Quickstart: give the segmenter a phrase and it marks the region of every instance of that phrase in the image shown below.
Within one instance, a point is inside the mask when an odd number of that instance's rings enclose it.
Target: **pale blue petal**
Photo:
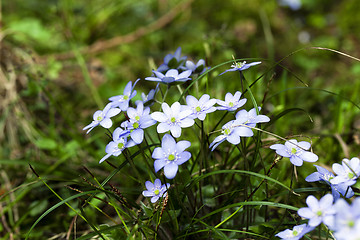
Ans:
[[[161,79],[156,77],[146,77],[145,80],[150,81],[161,82]]]
[[[308,225],[312,227],[316,227],[317,226],[322,222],[322,218],[318,217],[314,217],[310,219],[309,220]]]
[[[177,138],[181,136],[181,127],[177,125],[172,125],[171,127],[170,125],[170,130],[172,135],[176,138]]]
[[[110,118],[120,113],[122,111],[118,108],[113,108],[111,109],[107,112],[106,117]]]
[[[313,182],[322,180],[321,177],[322,176],[319,172],[315,172],[311,174],[305,178],[305,181],[309,182]]]
[[[161,187],[161,183],[160,179],[155,179],[154,184],[154,185],[156,189],[160,189]]]
[[[181,112],[181,106],[179,102],[174,102],[171,106],[171,111],[172,113],[177,115],[177,114]]]
[[[237,127],[233,129],[234,133],[242,137],[250,137],[254,135],[253,131],[250,128],[246,127]]]
[[[177,70],[175,69],[171,69],[167,71],[165,75],[167,77],[171,77],[175,78],[179,75]]]
[[[311,152],[305,151],[299,156],[305,161],[310,162],[316,162],[318,160],[318,156],[315,154]]]
[[[343,166],[337,163],[334,163],[332,166],[332,168],[335,174],[340,175],[342,175],[344,171],[343,167],[341,167]]]
[[[187,161],[191,158],[191,153],[186,151],[181,153],[179,158],[176,162],[177,165],[180,165]]]
[[[269,122],[270,120],[270,118],[265,115],[259,115],[255,117],[255,122],[258,123]]]
[[[110,118],[104,118],[100,123],[101,126],[105,128],[110,128],[112,126],[112,122]]]
[[[306,150],[310,149],[311,145],[310,143],[305,141],[300,141],[302,142],[298,142],[298,147],[299,145],[302,149]]]
[[[174,163],[170,163],[164,166],[164,171],[165,177],[169,179],[173,179],[176,175],[178,170],[178,165]]]
[[[186,101],[187,105],[194,107],[196,107],[198,103],[198,100],[194,97],[190,95],[189,94],[186,98]]]
[[[297,156],[295,155],[294,155],[290,157],[290,162],[296,166],[302,166],[303,162],[303,160]]]
[[[169,134],[165,134],[162,139],[161,145],[163,150],[165,151],[170,148],[170,150],[171,148],[173,152],[174,151],[176,147],[176,142],[173,137]]]
[[[155,160],[154,162],[154,166],[155,172],[157,172],[166,165],[166,161],[164,160]]]
[[[149,191],[145,190],[142,192],[142,195],[146,197],[150,197],[154,196],[154,192],[153,191]]]
[[[99,162],[99,165],[101,163],[111,156],[113,155],[110,153],[106,154]]]
[[[130,95],[130,94],[132,90],[132,83],[130,80],[125,87],[124,91],[124,95]]]
[[[154,188],[154,184],[152,182],[148,181],[147,182],[146,180],[145,185],[147,189],[147,190],[152,191]]]
[[[181,78],[187,78],[191,75],[192,71],[191,70],[187,70],[185,71],[181,73],[180,73],[178,77]]]
[[[311,195],[307,197],[306,202],[306,204],[310,207],[308,208],[314,209],[318,209],[319,207],[319,201],[312,195]]]
[[[139,129],[141,128],[137,129],[133,131],[132,131],[130,135],[132,139],[136,144],[140,144],[143,140],[144,136],[144,132],[143,129]]]
[[[151,202],[154,203],[157,201],[158,201],[159,197],[160,196],[154,196],[151,198]]]
[[[189,118],[184,118],[186,119],[182,119],[180,123],[180,125],[182,128],[186,128],[192,126],[193,126],[194,122],[195,123],[193,119]]]
[[[300,208],[297,212],[299,216],[305,218],[309,219],[313,217],[314,215],[313,211],[310,208],[306,207],[302,207],[304,208]]]
[[[322,197],[319,201],[319,205],[325,210],[328,212],[330,210],[334,200],[332,195],[330,194],[326,194],[326,195]]]
[[[172,111],[168,104],[166,103],[162,103],[162,109],[165,115],[168,116],[168,117],[172,115]]]
[[[226,137],[226,140],[232,144],[236,145],[240,143],[240,137],[238,135],[234,134],[230,134],[230,135]]]
[[[169,124],[165,123],[159,123],[157,127],[157,131],[158,133],[162,133],[166,132],[170,130],[170,128]]]
[[[168,120],[168,117],[163,113],[159,112],[155,112],[150,115],[152,119],[154,119],[156,121],[160,122],[164,122]]]
[[[158,148],[155,148],[152,154],[152,158],[157,159],[163,159],[164,157],[164,152],[161,147],[156,147]]]
[[[174,112],[174,113],[178,113],[178,117],[179,119],[183,119],[187,117],[194,112],[191,111],[193,110],[188,109],[187,110],[179,111]]]

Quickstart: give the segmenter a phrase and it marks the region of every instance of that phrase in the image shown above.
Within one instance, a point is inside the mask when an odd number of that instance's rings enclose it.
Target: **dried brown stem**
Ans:
[[[100,40],[89,46],[83,47],[80,51],[81,54],[96,54],[120,45],[132,42],[150,33],[162,28],[171,22],[180,13],[186,10],[191,4],[195,0],[187,0],[180,3],[175,6],[165,14],[154,22],[151,23],[144,27],[140,27],[134,31],[124,35],[115,37],[107,40]],[[76,57],[73,51],[63,53],[50,56],[58,60],[63,60],[70,59]],[[39,61],[44,62],[50,55],[45,55],[47,56],[40,57]]]

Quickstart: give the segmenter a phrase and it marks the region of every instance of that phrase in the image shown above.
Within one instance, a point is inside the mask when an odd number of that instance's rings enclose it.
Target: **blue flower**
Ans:
[[[192,126],[194,124],[194,120],[188,117],[191,113],[192,115],[192,111],[188,109],[184,110],[180,109],[182,108],[179,102],[175,102],[169,107],[167,103],[162,103],[162,107],[163,113],[161,112],[155,112],[151,114],[151,117],[155,120],[159,122],[160,122],[157,127],[157,131],[158,133],[162,133],[166,132],[170,130],[171,134],[176,138],[180,137],[181,135],[181,128],[184,128]]]
[[[336,213],[333,226],[329,226],[331,230],[335,230],[334,235],[336,239],[343,240],[354,240],[359,239],[360,235],[360,197],[356,197],[350,206],[344,199],[339,199],[334,205],[335,210],[336,208]]]
[[[147,189],[142,192],[143,196],[148,197],[152,197],[151,200],[152,203],[155,203],[161,197],[165,197],[167,189],[169,189],[170,185],[169,183],[165,184],[162,185],[160,179],[155,179],[154,183],[147,181],[146,180],[145,185]]]
[[[192,113],[189,117],[193,118],[194,119],[198,118],[199,120],[204,121],[206,114],[216,111],[216,107],[212,106],[217,102],[216,99],[210,99],[210,96],[207,94],[205,94],[201,96],[199,100],[198,100],[194,97],[190,95],[186,96],[186,101],[187,105],[192,112]]]
[[[90,124],[83,128],[83,130],[90,129],[85,133],[88,133],[95,127],[99,125],[100,125],[105,128],[109,128],[112,126],[112,122],[110,118],[120,113],[122,111],[118,108],[112,108],[111,104],[107,104],[103,110],[102,111],[100,110],[96,111],[93,115],[93,120]]]
[[[218,110],[223,110],[234,111],[239,108],[243,106],[246,103],[247,99],[241,99],[240,101],[241,94],[242,96],[241,92],[237,91],[233,96],[231,93],[227,93],[225,96],[225,101],[219,100],[217,100],[217,104],[221,106],[217,107]]]
[[[113,139],[106,147],[105,151],[107,154],[98,162],[101,163],[105,160],[111,156],[118,156],[122,153],[125,148],[128,148],[133,146],[136,145],[134,141],[130,140],[128,142],[127,138],[129,134],[129,130],[124,130],[119,127],[114,130],[112,137]]]
[[[154,164],[155,172],[158,172],[162,168],[164,168],[164,173],[167,179],[172,179],[175,177],[178,170],[178,166],[189,160],[191,156],[191,152],[185,151],[186,148],[190,147],[191,143],[188,141],[183,140],[176,143],[176,142],[172,136],[166,133],[162,139],[161,146],[154,149],[152,156],[155,160]]]
[[[333,173],[324,168],[320,166],[314,165],[317,169],[317,172],[315,172],[311,174],[305,178],[305,181],[310,182],[322,181],[329,185],[331,187],[332,193],[334,200],[335,201],[340,198],[340,194],[345,197],[347,198],[351,198],[354,194],[352,188],[347,186],[347,185],[341,183],[339,184],[333,184],[330,182],[335,176]]]
[[[242,71],[247,69],[251,67],[252,66],[260,64],[262,62],[254,62],[247,64],[245,60],[244,62],[240,62],[238,63],[236,62],[235,64],[231,65],[232,68],[225,71],[220,74],[219,75],[219,76],[227,72],[238,71]]]
[[[150,109],[151,108],[147,107],[144,109],[143,103],[139,102],[136,109],[129,107],[127,111],[127,115],[129,119],[121,124],[121,128],[122,127],[130,131],[130,136],[133,141],[137,144],[139,144],[143,141],[144,135],[144,131],[143,129],[147,128],[155,124],[157,122],[151,118],[150,113]]]
[[[158,88],[159,84],[158,83],[155,89],[151,89],[148,94],[149,95],[145,95],[145,93],[143,93],[141,94],[142,100],[137,100],[135,103],[137,106],[139,102],[142,102],[144,106],[149,106],[149,107],[153,105],[155,102],[155,95],[158,90]]]
[[[186,69],[191,70],[193,74],[201,74],[205,72],[205,71],[209,69],[210,68],[206,68],[205,63],[206,62],[202,59],[201,59],[195,64],[191,61],[187,60],[185,65],[186,67]]]
[[[315,229],[313,228],[315,227],[310,227],[310,226],[306,224],[302,224],[294,227],[293,230],[287,229],[283,231],[276,234],[275,236],[276,236],[282,239],[289,240],[298,240],[302,238],[305,234]]]
[[[332,225],[334,220],[334,216],[336,212],[336,210],[333,205],[334,200],[332,195],[330,194],[326,194],[326,195],[322,197],[319,201],[312,195],[308,196],[306,200],[308,207],[303,207],[298,210],[298,214],[299,216],[304,218],[309,219],[308,225],[312,227],[314,227],[318,226],[322,222],[327,225],[330,226]]]
[[[240,137],[248,137],[253,136],[253,133],[251,129],[247,127],[239,127],[243,123],[238,120],[233,120],[223,125],[221,133],[223,134],[217,137],[216,137],[209,147],[213,149],[210,150],[212,151],[220,144],[226,140],[230,143],[234,145],[236,145],[240,143]]]
[[[109,98],[110,102],[111,100],[112,107],[119,107],[122,111],[126,111],[129,106],[129,102],[136,94],[137,93],[136,90],[133,90],[136,84],[140,79],[137,79],[134,84],[133,86],[131,81],[128,82],[128,83],[125,87],[123,94],[123,95],[114,96]]]
[[[169,69],[181,69],[183,66],[187,58],[186,56],[181,57],[181,47],[178,47],[174,54],[167,54],[164,59],[164,63],[160,65],[158,69],[156,70],[159,72],[164,72],[168,70]]]
[[[350,161],[346,158],[342,160],[342,165],[336,163],[332,165],[333,171],[338,175],[330,181],[332,184],[336,184],[343,183],[348,186],[355,184],[357,179],[360,175],[360,162],[359,158],[353,157]]]
[[[145,80],[158,82],[161,83],[171,85],[180,84],[191,79],[191,78],[188,77],[191,75],[191,70],[187,70],[179,74],[178,70],[174,69],[170,69],[164,74],[158,71],[153,71],[153,72],[155,75],[155,77],[146,77]]]
[[[310,149],[311,146],[309,142],[304,141],[298,142],[294,139],[292,139],[285,142],[285,145],[281,144],[275,144],[270,146],[270,149],[276,150],[276,153],[281,156],[288,158],[290,158],[290,162],[296,166],[301,166],[303,163],[303,161],[311,162],[315,162],[318,160],[318,156],[315,154],[306,150]]]
[[[270,118],[265,115],[257,115],[257,113],[255,107],[248,112],[245,110],[239,110],[241,111],[237,112],[236,117],[237,120],[244,125],[248,126],[251,128],[255,127],[257,123],[262,123],[271,121],[270,120]],[[259,112],[261,108],[262,107],[258,107]],[[244,127],[246,126],[241,126]]]

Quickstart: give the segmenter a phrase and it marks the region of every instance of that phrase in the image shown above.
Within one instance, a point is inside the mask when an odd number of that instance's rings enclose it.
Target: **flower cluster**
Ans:
[[[156,130],[160,134],[165,133],[161,140],[161,146],[154,149],[151,156],[154,160],[154,170],[156,174],[163,168],[166,179],[173,179],[176,175],[180,166],[191,158],[191,153],[185,150],[191,146],[190,142],[186,140],[176,141],[175,138],[180,138],[182,134],[182,129],[192,127],[196,120],[204,121],[207,114],[220,110],[234,112],[243,106],[247,100],[243,98],[241,92],[229,93],[225,94],[225,101],[211,98],[208,94],[204,94],[198,99],[191,95],[186,95],[186,105],[176,101],[170,105],[163,100],[160,111],[151,112],[150,107],[156,102],[155,98],[162,85],[167,85],[167,90],[174,85],[182,84],[203,73],[209,68],[205,66],[205,61],[201,59],[195,63],[189,60],[185,56],[181,56],[181,48],[179,47],[174,54],[165,55],[164,62],[157,70],[153,70],[153,76],[146,77],[145,80],[158,83],[155,89],[151,90],[148,95],[142,94],[142,100],[135,101],[136,107],[132,105],[131,99],[135,97],[137,93],[134,89],[139,79],[134,82],[128,82],[122,95],[110,97],[109,102],[103,110],[95,112],[93,117],[94,121],[83,129],[89,132],[98,125],[108,128],[112,126],[111,118],[123,111],[125,117],[124,121],[112,132],[112,139],[105,148],[106,155],[101,159],[100,163],[112,156],[117,157],[130,147],[141,144],[145,138],[145,129],[157,124]],[[238,144],[241,137],[250,137],[254,135],[252,129],[259,123],[267,122],[270,120],[267,116],[258,114],[261,108],[249,110],[241,110],[236,113],[235,119],[225,124],[222,128],[222,135],[216,137],[209,147],[213,150],[221,143],[226,140],[233,144]],[[152,197],[150,201],[155,202],[164,195],[168,186],[162,185],[160,180],[156,179],[154,183],[147,181],[145,186],[148,190],[143,192],[143,196]],[[248,64],[244,63],[235,63],[229,71],[242,71],[261,62],[257,62]]]
[[[299,209],[297,213],[302,218],[308,219],[308,223],[297,226],[292,230],[287,229],[275,235],[282,239],[293,240],[297,240],[309,232],[322,223],[326,225],[331,230],[334,232],[334,236],[339,240],[358,239],[360,238],[360,198],[355,198],[350,206],[344,199],[341,198],[334,202],[334,198],[331,194],[327,194],[318,200],[312,195],[308,196],[306,200],[307,206]]]
[[[355,184],[357,179],[360,175],[360,160],[357,158],[353,158],[349,160],[345,158],[342,162],[342,165],[335,163],[333,165],[333,171],[338,175],[336,176],[331,172],[324,168],[320,166],[315,165],[317,171],[309,175],[305,180],[308,182],[315,182],[317,181],[325,183],[331,187],[332,193],[335,200],[339,199],[341,195],[346,198],[350,198],[354,196],[354,192],[351,186]]]
[[[186,56],[181,56],[181,48],[177,48],[174,54],[168,54],[158,69],[151,71],[153,75],[145,78],[146,81],[157,83],[156,88],[151,90],[147,95],[141,94],[142,100],[131,101],[138,93],[134,89],[140,78],[133,82],[128,82],[122,95],[110,97],[109,102],[103,110],[99,110],[94,113],[92,122],[83,129],[88,133],[98,125],[110,130],[113,125],[112,118],[122,112],[124,117],[123,121],[115,128],[111,135],[111,140],[105,148],[106,155],[100,159],[100,163],[113,156],[117,157],[122,154],[128,157],[128,148],[138,145],[141,150],[155,146],[148,156],[144,153],[144,158],[150,158],[153,162],[153,170],[150,179],[156,180],[144,182],[146,189],[141,193],[146,197],[151,197],[150,201],[154,203],[166,195],[170,187],[170,183],[162,183],[160,179],[172,181],[181,170],[180,166],[187,162],[194,157],[188,149],[198,146],[185,139],[187,128],[203,127],[203,122],[209,114],[216,112],[225,115],[218,123],[230,115],[231,117],[219,130],[213,131],[219,134],[210,142],[204,130],[205,140],[204,145],[209,154],[225,141],[234,145],[238,145],[242,139],[254,136],[254,130],[264,131],[257,125],[271,121],[268,116],[260,114],[261,107],[255,107],[249,110],[241,109],[248,101],[240,91],[229,92],[225,94],[225,99],[215,99],[206,93],[197,97],[183,94],[182,100],[175,101],[171,104],[165,102],[168,91],[175,85],[181,90],[180,85],[192,80],[207,70],[204,59],[199,60],[196,64],[188,60]],[[308,196],[306,200],[307,206],[298,210],[298,215],[303,218],[308,219],[308,223],[296,226],[292,230],[288,229],[275,235],[283,239],[299,239],[322,223],[332,230],[338,239],[345,239],[343,236],[360,237],[360,200],[355,199],[351,206],[340,197],[350,198],[355,194],[351,186],[355,184],[360,174],[360,161],[357,157],[350,160],[344,159],[341,164],[333,164],[333,173],[322,167],[315,165],[317,171],[309,175],[305,180],[309,182],[319,181],[328,184],[332,190],[332,194],[327,194],[318,200],[313,196]],[[299,141],[295,139],[289,139],[283,144],[277,143],[270,146],[278,155],[289,159],[294,166],[302,166],[304,161],[314,163],[320,158],[311,151],[311,144],[306,141]],[[233,71],[243,71],[260,63],[235,62],[230,68],[219,75]],[[145,130],[153,126],[154,132],[156,127],[158,142],[154,141],[154,135]],[[151,111],[151,107],[157,103],[159,111]],[[155,97],[161,93],[164,98],[159,101]],[[154,145],[148,144],[149,138]]]
[[[360,235],[360,198],[355,198],[351,206],[340,196],[348,198],[352,197],[354,193],[351,187],[356,181],[360,175],[360,159],[355,157],[350,160],[343,159],[342,164],[334,163],[333,166],[333,171],[337,174],[336,176],[325,168],[315,165],[317,171],[309,175],[305,180],[309,182],[314,182],[319,181],[328,184],[331,188],[333,194],[327,194],[318,200],[312,195],[308,196],[306,200],[308,207],[300,208],[297,213],[301,217],[309,220],[307,224],[295,226],[293,230],[288,229],[277,234],[278,238],[295,240],[299,239],[306,234],[322,223],[326,225],[329,229],[333,231],[337,239],[359,239]]]
[[[222,126],[222,134],[215,138],[213,142],[210,145],[212,151],[220,144],[226,140],[230,143],[236,145],[240,143],[240,137],[250,137],[254,135],[252,129],[259,123],[269,122],[270,118],[264,115],[258,115],[255,108],[253,108],[248,112],[245,110],[241,110],[236,114],[235,119],[230,121]],[[259,106],[258,111],[262,110]],[[233,109],[231,108],[228,110],[230,111]]]

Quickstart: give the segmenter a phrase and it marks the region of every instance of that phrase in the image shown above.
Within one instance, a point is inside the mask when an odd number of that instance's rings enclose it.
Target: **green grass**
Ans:
[[[130,1],[50,1],[1,1],[3,21],[1,57],[0,96],[0,234],[1,239],[60,239],[89,239],[95,235],[100,239],[139,239],[143,236],[161,239],[200,239],[272,238],[275,233],[302,221],[296,215],[296,209],[305,206],[306,195],[313,194],[319,198],[327,190],[323,185],[306,183],[303,179],[316,169],[309,162],[296,170],[297,178],[291,175],[292,166],[285,158],[274,164],[275,156],[268,148],[275,140],[274,136],[259,132],[236,148],[224,143],[224,149],[213,154],[197,140],[210,137],[211,142],[222,125],[234,117],[228,114],[220,124],[223,115],[217,112],[204,122],[204,132],[195,126],[191,129],[204,135],[183,132],[192,144],[193,158],[181,168],[170,191],[167,206],[152,204],[141,196],[145,181],[156,176],[152,169],[151,151],[160,143],[153,127],[148,137],[150,148],[144,144],[130,149],[126,156],[111,157],[108,164],[97,164],[105,154],[104,149],[109,140],[102,129],[97,128],[87,135],[82,130],[92,119],[93,112],[105,105],[110,96],[121,94],[127,82],[152,75],[150,70],[159,65],[166,54],[181,46],[183,53],[193,60],[205,58],[209,66],[223,65],[214,68],[192,85],[181,86],[183,96],[175,90],[167,98],[168,103],[181,99],[188,93],[199,97],[203,92],[221,100],[227,92],[241,91],[238,74],[217,75],[229,67],[233,54],[236,58],[262,61],[262,65],[244,72],[248,86],[244,86],[244,95],[247,99],[246,110],[258,104],[273,121],[262,125],[263,129],[286,138],[298,137],[305,140],[311,139],[313,150],[319,157],[319,165],[331,167],[333,163],[356,156],[359,143],[359,83],[357,79],[359,72],[357,37],[353,35],[355,21],[344,16],[351,15],[353,0],[323,5],[323,1],[304,1],[303,9],[295,13],[286,8],[279,8],[275,1],[145,1],[141,4]],[[144,26],[158,26],[161,22],[156,21],[170,11],[175,13],[163,27],[107,49],[106,44],[97,52],[90,52],[91,46],[104,40],[131,33]],[[338,25],[330,21],[323,23],[315,19],[329,13],[341,20]],[[300,44],[296,36],[302,31],[310,32],[312,39],[309,43]],[[155,86],[142,80],[137,86],[138,93],[147,92]],[[313,233],[326,239],[326,228]],[[313,46],[336,49],[341,52],[311,48]],[[119,125],[123,116],[114,117]],[[177,12],[178,4],[186,8]],[[299,19],[306,19],[305,23],[299,24]],[[343,53],[354,53],[351,58]]]

